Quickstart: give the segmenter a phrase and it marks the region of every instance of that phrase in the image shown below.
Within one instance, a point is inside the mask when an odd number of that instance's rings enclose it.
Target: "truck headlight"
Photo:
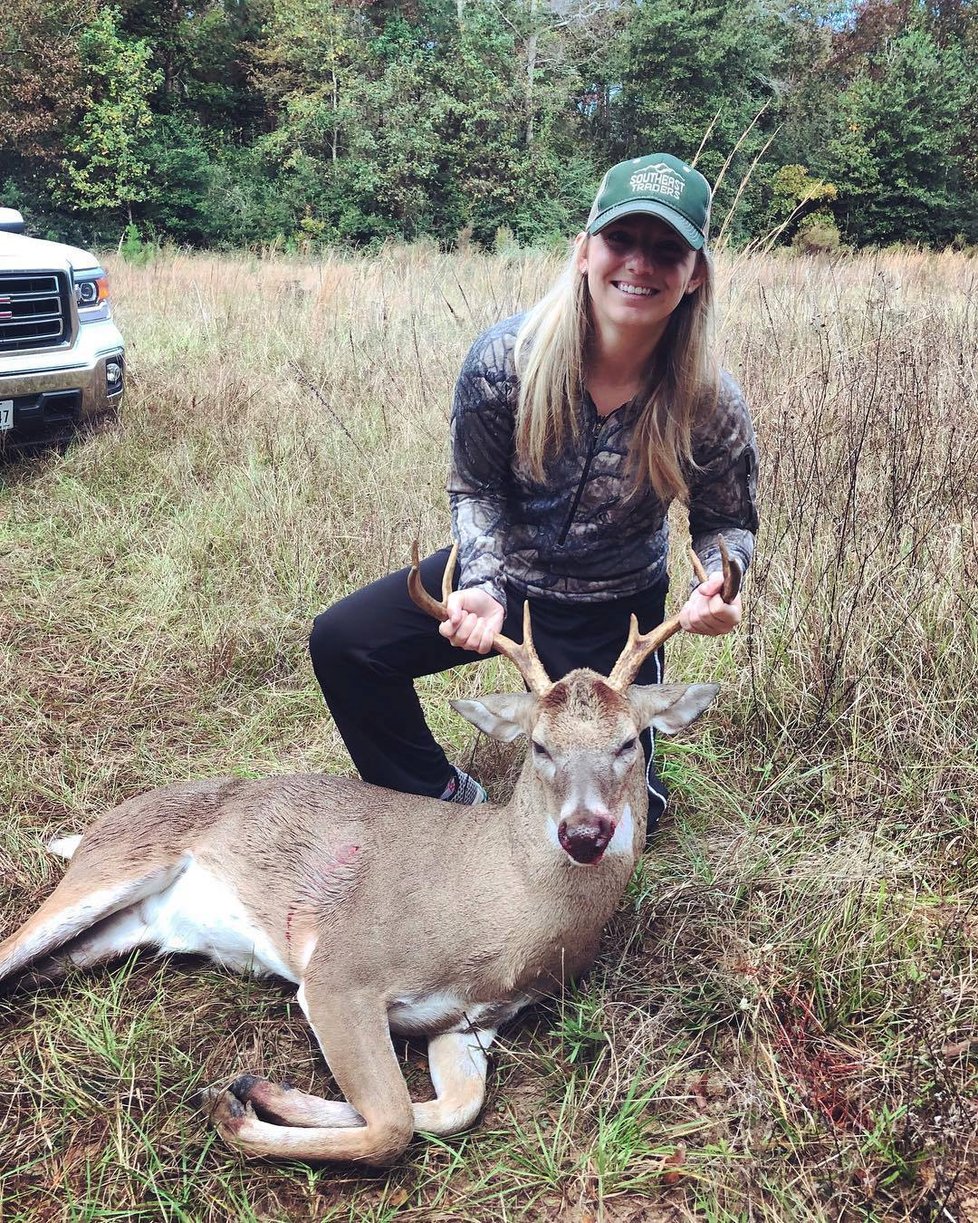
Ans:
[[[109,318],[109,279],[107,273],[99,267],[90,272],[74,273],[74,292],[80,320],[84,323]]]

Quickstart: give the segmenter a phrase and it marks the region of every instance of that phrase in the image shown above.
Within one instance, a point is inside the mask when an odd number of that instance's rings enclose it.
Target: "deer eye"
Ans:
[[[621,744],[621,746],[617,749],[616,754],[617,757],[622,757],[630,753],[635,748],[637,740],[634,736]]]
[[[553,759],[550,753],[542,744],[532,740],[532,750],[535,758],[541,761],[549,761]]]

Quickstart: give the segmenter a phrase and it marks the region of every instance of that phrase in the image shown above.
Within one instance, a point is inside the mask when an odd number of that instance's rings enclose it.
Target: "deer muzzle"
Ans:
[[[558,838],[561,846],[574,861],[583,864],[596,865],[603,855],[614,834],[616,825],[609,814],[598,814],[589,812],[580,816],[562,819],[558,827]]]

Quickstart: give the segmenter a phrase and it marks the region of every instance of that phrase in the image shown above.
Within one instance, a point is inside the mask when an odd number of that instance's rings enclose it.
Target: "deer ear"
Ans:
[[[670,734],[675,733],[692,722],[710,706],[719,691],[719,684],[695,684],[691,685],[664,685],[632,686],[628,689],[627,696],[642,729],[651,725],[654,729]]]
[[[450,701],[453,708],[471,723],[491,736],[503,742],[511,742],[520,735],[528,732],[537,698],[529,693],[487,695],[478,700],[459,699]]]

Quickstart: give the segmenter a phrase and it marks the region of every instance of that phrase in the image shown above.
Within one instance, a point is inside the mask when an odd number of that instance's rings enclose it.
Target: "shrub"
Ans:
[[[801,254],[833,253],[839,250],[841,245],[841,236],[840,231],[831,213],[824,209],[820,209],[803,219],[792,241],[793,248]]]

